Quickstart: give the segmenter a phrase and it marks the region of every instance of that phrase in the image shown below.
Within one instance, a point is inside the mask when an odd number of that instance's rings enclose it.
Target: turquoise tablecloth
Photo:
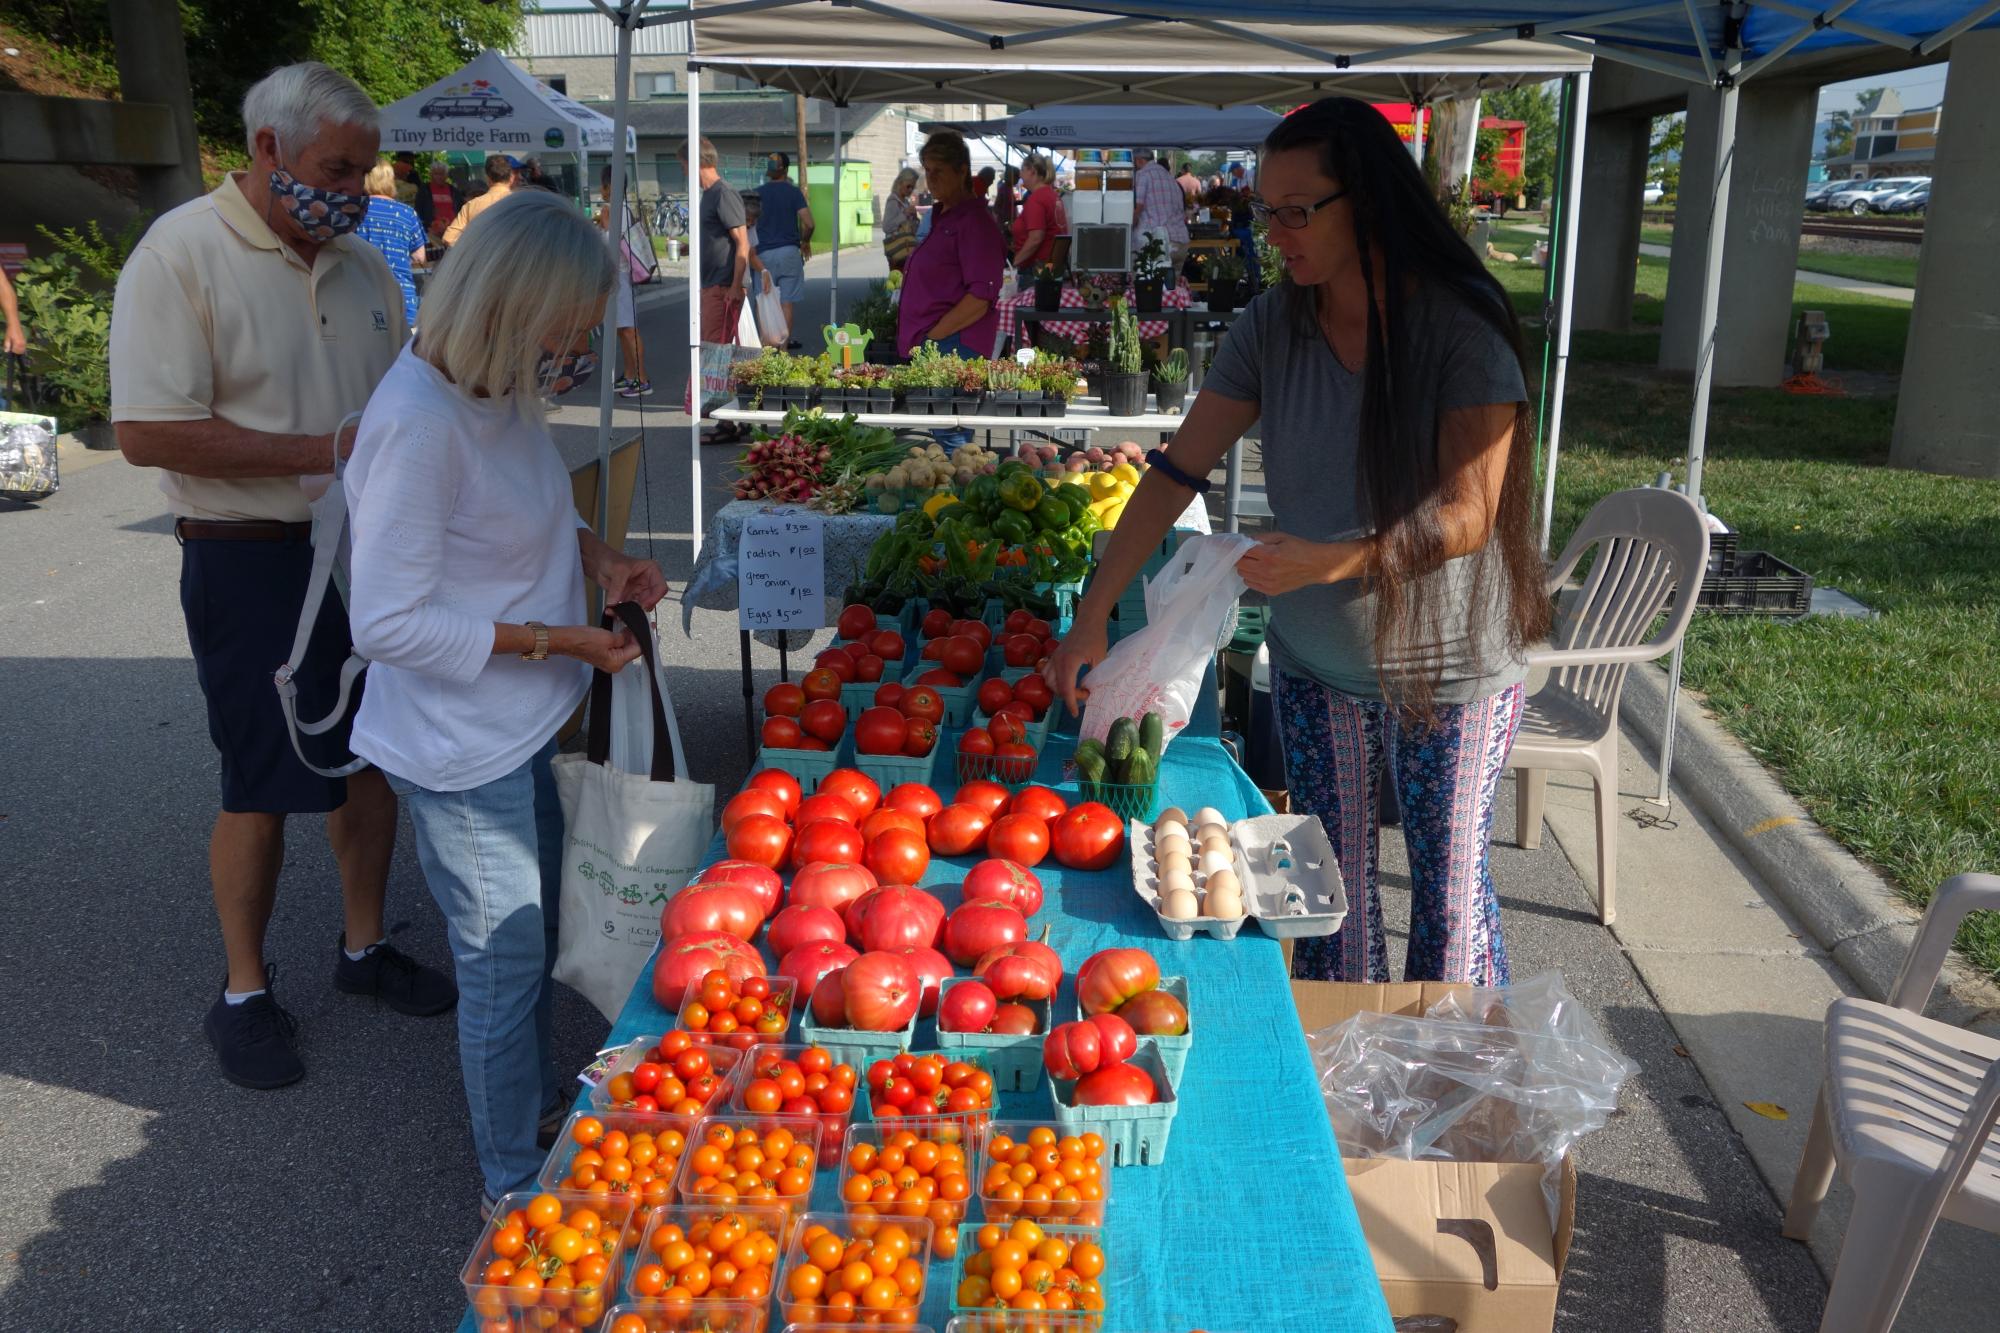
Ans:
[[[1068,872],[1050,860],[1037,868],[1047,899],[1035,925],[1052,924],[1050,940],[1071,970],[1099,948],[1132,944],[1152,951],[1164,974],[1188,977],[1196,1039],[1178,1088],[1180,1103],[1163,1166],[1120,1168],[1114,1174],[1106,1231],[1109,1333],[1165,1333],[1190,1329],[1388,1333],[1391,1323],[1351,1200],[1287,982],[1278,943],[1247,926],[1235,941],[1167,939],[1132,889],[1128,862],[1099,873]],[[1211,804],[1231,819],[1269,811],[1264,799],[1216,740],[1183,734],[1164,756],[1162,799],[1189,809]],[[637,983],[606,1045],[669,1028],[673,1019],[653,1001],[648,973]],[[933,1264],[924,1321],[941,1333],[948,1319],[950,1263]],[[1047,1082],[1030,1092],[1002,1094],[1001,1113],[1011,1118],[1049,1114]],[[1053,737],[1042,759],[1041,779],[1075,802],[1075,784],[1058,782],[1070,743]],[[966,863],[939,860],[930,867],[925,884],[951,906]],[[836,1211],[837,1172],[824,1171],[815,1183],[814,1207]],[[1074,1012],[1071,978],[1066,976],[1057,1014]],[[918,1030],[917,1048],[934,1048],[933,1025],[925,1020]]]

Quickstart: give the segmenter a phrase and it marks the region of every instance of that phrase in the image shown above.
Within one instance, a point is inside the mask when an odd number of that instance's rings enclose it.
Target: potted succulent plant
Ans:
[[[1038,266],[1032,270],[1036,309],[1041,312],[1060,309],[1064,274],[1063,269],[1052,261]]]
[[[912,352],[909,363],[896,372],[896,381],[903,395],[903,410],[906,414],[940,416],[949,414],[952,391],[956,381],[955,358],[940,353],[935,344],[927,342]]]
[[[1023,368],[1011,361],[997,360],[988,364],[986,371],[986,383],[989,399],[987,410],[991,415],[1002,417],[1016,417],[1021,415],[1023,386],[1026,376]]]
[[[829,414],[836,415],[865,410],[865,396],[862,405],[854,405],[852,400],[855,396],[846,379],[846,372],[829,354],[817,358],[815,380],[819,406]]]
[[[1136,309],[1142,313],[1158,312],[1162,309],[1163,294],[1171,269],[1166,237],[1154,232],[1134,255],[1134,293]]]
[[[1237,308],[1241,284],[1245,271],[1243,259],[1238,253],[1225,252],[1215,256],[1209,263],[1207,273],[1207,304],[1210,311],[1223,313],[1232,312]]]
[[[770,360],[771,353],[767,352],[760,356],[736,362],[730,371],[739,403],[749,410],[760,410],[765,392],[770,382],[771,365]]]
[[[1187,350],[1176,347],[1151,370],[1151,386],[1158,410],[1163,413],[1178,413],[1183,410],[1188,385],[1189,363]]]
[[[1105,370],[1101,393],[1110,414],[1117,417],[1138,416],[1144,411],[1146,388],[1143,366],[1143,355],[1136,320],[1124,296],[1113,298]]]
[[[1061,417],[1065,415],[1068,403],[1076,394],[1078,387],[1078,364],[1073,360],[1058,358],[1051,360],[1042,366],[1039,381],[1042,388],[1041,415],[1045,417]]]
[[[979,412],[987,389],[988,363],[981,359],[962,359],[954,358],[954,382],[951,387],[950,405],[952,413],[960,416],[975,415]]]
[[[892,413],[895,401],[895,390],[889,381],[889,373],[885,367],[872,363],[864,363],[851,368],[846,376],[852,392],[860,395],[859,401],[849,398],[855,403],[854,410],[880,414]]]

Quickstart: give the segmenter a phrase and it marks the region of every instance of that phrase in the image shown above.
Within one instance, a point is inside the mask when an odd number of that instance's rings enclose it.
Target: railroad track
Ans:
[[[1920,224],[1879,223],[1860,221],[1851,222],[1834,220],[1830,215],[1814,215],[1808,214],[1802,225],[1802,234],[1860,240],[1890,241],[1920,244],[1924,235],[1924,227]]]

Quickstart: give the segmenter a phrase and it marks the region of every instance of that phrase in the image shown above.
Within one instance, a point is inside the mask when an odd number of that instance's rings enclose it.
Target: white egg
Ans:
[[[1183,850],[1169,850],[1157,854],[1157,868],[1162,878],[1173,872],[1187,873],[1192,867],[1188,851]]]
[[[1188,821],[1187,816],[1179,806],[1171,806],[1164,811],[1155,819],[1155,827],[1170,823],[1177,824],[1185,827]]]
[[[1181,890],[1170,894],[1163,898],[1160,911],[1162,916],[1174,920],[1192,920],[1200,915],[1200,906],[1196,895],[1190,890]]]
[[[1233,889],[1223,890],[1211,888],[1205,898],[1203,906],[1203,915],[1224,920],[1244,916],[1241,895]]]
[[[1163,899],[1176,891],[1194,892],[1195,885],[1191,876],[1186,870],[1176,870],[1162,873],[1159,882],[1159,894]]]
[[[1156,855],[1170,851],[1191,852],[1190,841],[1184,833],[1175,831],[1162,834],[1156,839],[1155,846]]]
[[[1212,807],[1203,807],[1194,816],[1193,823],[1197,826],[1213,824],[1226,827],[1226,820],[1219,810]]]
[[[1208,849],[1203,851],[1199,863],[1199,872],[1206,877],[1221,871],[1231,871],[1233,864],[1233,858],[1227,850]]]

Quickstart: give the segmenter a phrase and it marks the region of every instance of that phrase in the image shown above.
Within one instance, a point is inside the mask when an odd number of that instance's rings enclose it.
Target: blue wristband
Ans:
[[[1150,466],[1163,472],[1175,483],[1199,495],[1205,494],[1211,489],[1211,483],[1207,478],[1198,479],[1191,477],[1171,461],[1163,449],[1155,447],[1144,456]]]

